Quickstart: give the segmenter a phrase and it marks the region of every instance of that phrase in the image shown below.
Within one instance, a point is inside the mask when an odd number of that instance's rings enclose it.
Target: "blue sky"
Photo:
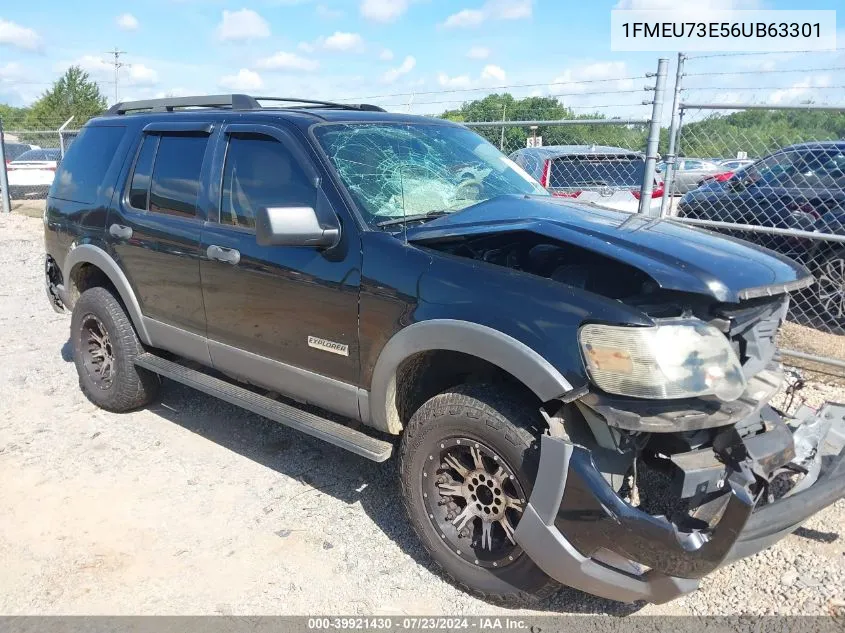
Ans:
[[[635,92],[647,83],[643,74],[654,69],[658,53],[611,53],[609,39],[609,11],[613,8],[655,8],[680,5],[680,0],[218,0],[152,0],[114,3],[103,0],[43,0],[28,2],[7,0],[0,9],[0,102],[28,105],[70,64],[81,64],[100,84],[111,103],[115,91],[108,51],[116,46],[126,52],[120,80],[120,99],[231,91],[338,99],[361,96],[394,109],[433,114],[498,86],[530,84],[510,91],[515,95],[562,94],[564,102],[583,111],[598,110],[615,115],[642,116],[648,112],[641,102],[648,94]],[[845,50],[833,53],[692,60],[697,73],[730,70],[810,70],[814,72],[689,78],[690,90],[710,91],[707,96],[782,102],[801,98],[842,103],[845,96],[836,86],[845,86]],[[706,8],[836,9],[841,0],[698,0],[699,18],[706,19]],[[845,34],[845,11],[840,11],[838,30]]]

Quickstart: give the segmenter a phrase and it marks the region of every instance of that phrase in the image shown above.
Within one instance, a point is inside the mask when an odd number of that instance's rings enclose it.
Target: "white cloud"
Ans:
[[[761,5],[761,0],[697,0],[695,3],[695,10],[699,12],[705,12],[714,10],[751,9],[759,8]],[[677,0],[619,0],[613,8],[618,9],[647,10],[672,10],[676,11],[682,8]]]
[[[364,47],[364,40],[358,33],[340,32],[339,31],[326,38],[322,42],[322,48],[326,50],[342,52],[359,51]]]
[[[481,79],[486,80],[493,80],[501,82],[505,81],[506,77],[506,73],[501,67],[491,64],[484,67],[481,74]]]
[[[806,101],[811,98],[814,88],[823,88],[831,85],[831,76],[827,74],[813,75],[803,80],[796,82],[787,88],[774,91],[767,97],[767,102],[771,104],[786,104],[793,103],[797,100],[806,97],[803,101]]]
[[[93,55],[85,55],[70,62],[60,61],[55,66],[56,72],[64,72],[68,66],[73,65],[78,66],[90,74],[95,81],[112,81],[114,76],[114,67],[112,63],[100,57]],[[158,71],[142,63],[129,63],[120,69],[120,79],[121,85],[138,86],[153,86],[159,82]]]
[[[137,63],[133,63],[128,66],[128,83],[131,85],[141,86],[142,85],[154,85],[158,83],[158,74],[154,69],[150,68],[143,64]]]
[[[116,18],[116,23],[118,27],[122,30],[129,31],[133,31],[139,29],[139,22],[135,16],[129,13],[124,13]]]
[[[518,20],[532,17],[533,0],[487,0],[480,8],[472,9],[467,8],[448,16],[441,26],[447,28],[469,28],[478,26],[488,20]]]
[[[394,21],[407,11],[409,4],[409,0],[362,0],[360,7],[360,12],[366,19],[377,22],[385,23]]]
[[[462,28],[478,26],[485,20],[485,15],[483,11],[479,10],[464,9],[447,17],[442,26],[448,28]]]
[[[3,44],[26,50],[34,51],[40,49],[42,45],[42,37],[34,30],[0,18],[0,44]]]
[[[474,78],[467,74],[463,74],[455,76],[450,76],[442,72],[439,73],[437,79],[440,86],[448,89],[459,90],[500,83],[506,80],[506,72],[501,67],[490,64],[484,67],[478,77]]]
[[[400,77],[407,74],[413,70],[416,65],[416,59],[412,56],[407,56],[400,66],[391,69],[384,73],[382,77],[383,82],[387,83],[391,83],[395,81]]]
[[[472,79],[466,74],[453,77],[448,76],[447,74],[442,72],[438,74],[438,83],[441,87],[457,89],[469,88],[473,83]]]
[[[219,81],[220,87],[232,90],[244,90],[246,91],[259,89],[263,87],[263,82],[260,76],[257,72],[248,69],[242,68],[236,75],[226,75],[221,77]]]
[[[301,51],[305,53],[313,53],[318,50],[322,50],[332,52],[348,52],[361,53],[366,47],[365,42],[361,35],[356,33],[342,32],[338,31],[327,37],[320,37],[312,42],[300,42],[297,47]]]
[[[19,63],[15,62],[8,62],[0,67],[0,81],[6,80],[7,81],[23,79],[25,74],[23,69]]]
[[[266,20],[253,10],[247,9],[236,11],[224,10],[221,23],[217,26],[217,37],[222,41],[248,41],[268,37],[270,33],[270,27]]]
[[[467,52],[466,56],[471,59],[481,60],[486,59],[490,56],[491,52],[490,49],[482,46],[474,46]]]
[[[567,92],[588,92],[591,84],[585,83],[602,79],[601,90],[613,89],[618,90],[631,90],[634,85],[634,80],[625,78],[629,73],[626,62],[622,61],[609,61],[588,63],[564,70],[562,74],[554,78],[549,88],[550,92],[560,92],[563,88]],[[605,84],[604,80],[608,80]]]
[[[315,10],[318,17],[322,19],[327,19],[327,20],[340,18],[344,16],[344,11],[338,9],[334,9],[327,6],[323,4],[318,4]]]
[[[386,48],[381,51],[379,55],[379,59],[383,61],[390,61],[394,58],[394,54],[392,50]]]
[[[319,63],[315,60],[305,58],[290,52],[280,51],[269,57],[258,60],[258,67],[268,70],[277,71],[304,72],[310,72],[315,70],[319,67]]]

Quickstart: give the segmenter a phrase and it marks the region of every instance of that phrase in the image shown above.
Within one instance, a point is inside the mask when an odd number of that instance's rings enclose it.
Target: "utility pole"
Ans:
[[[126,51],[121,51],[116,46],[113,50],[106,53],[113,56],[114,76],[114,95],[115,99],[114,103],[119,103],[119,69],[127,65],[121,62],[120,61],[120,56],[126,54]]]

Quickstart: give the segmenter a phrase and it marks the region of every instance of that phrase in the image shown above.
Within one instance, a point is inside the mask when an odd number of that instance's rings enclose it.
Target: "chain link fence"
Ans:
[[[12,201],[45,199],[58,167],[66,151],[80,130],[69,126],[75,121],[71,118],[65,121],[41,121],[31,122],[31,129],[3,129],[3,146],[10,197]]]
[[[676,92],[679,103],[669,131],[670,154],[662,168],[667,194],[662,213],[679,221],[729,235],[773,250],[806,266],[817,280],[813,286],[792,296],[788,320],[781,334],[781,347],[785,357],[845,368],[845,105],[805,103],[795,105],[757,102],[721,103],[685,102],[681,97],[680,72]]]

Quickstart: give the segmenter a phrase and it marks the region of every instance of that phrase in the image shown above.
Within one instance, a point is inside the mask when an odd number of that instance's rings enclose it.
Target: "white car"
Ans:
[[[570,198],[577,201],[631,213],[638,212],[640,191],[645,171],[645,158],[643,153],[616,147],[589,145],[561,145],[536,148],[524,148],[512,153],[509,157],[533,177],[554,196]],[[663,182],[656,178],[653,185],[652,198],[649,202],[649,209],[659,210],[663,191]]]
[[[28,197],[45,198],[55,176],[56,171],[61,158],[61,153],[59,149],[32,149],[23,153],[7,165],[7,170],[10,196],[14,199],[20,199]]]

